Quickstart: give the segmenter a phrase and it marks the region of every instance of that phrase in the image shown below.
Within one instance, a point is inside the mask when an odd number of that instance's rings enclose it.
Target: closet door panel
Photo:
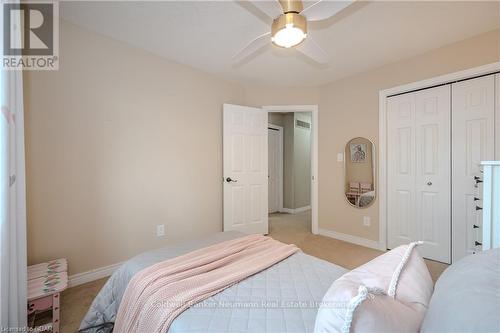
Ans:
[[[411,242],[416,237],[415,218],[415,102],[415,97],[412,93],[403,95],[392,97],[387,100],[388,138],[388,148],[387,152],[388,156],[388,219],[387,223],[388,241],[387,245],[389,249]]]
[[[416,236],[415,240],[421,240],[425,243],[418,249],[424,257],[444,262],[450,263],[451,251],[451,217],[450,168],[451,156],[450,129],[451,125],[450,114],[451,105],[450,101],[451,87],[447,85],[416,92],[415,125],[416,141]]]
[[[480,199],[481,185],[477,184],[474,177],[483,178],[480,169],[480,161],[494,159],[495,89],[495,78],[494,75],[459,82],[452,85],[452,140],[453,144],[452,155],[452,202],[453,208],[452,213],[453,229],[452,242],[453,246],[452,253],[453,262],[477,250],[473,240],[476,238],[477,229],[481,229],[482,219],[481,210],[476,210],[476,206],[481,207],[482,203]]]

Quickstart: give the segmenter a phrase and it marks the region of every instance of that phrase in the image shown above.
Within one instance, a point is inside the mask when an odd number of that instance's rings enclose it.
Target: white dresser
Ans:
[[[483,208],[482,237],[480,244],[483,250],[500,247],[500,161],[483,161],[481,163],[483,170],[483,193],[482,202]]]

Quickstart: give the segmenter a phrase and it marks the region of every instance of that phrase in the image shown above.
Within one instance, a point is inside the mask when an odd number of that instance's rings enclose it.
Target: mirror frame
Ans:
[[[359,209],[366,209],[372,207],[375,202],[377,198],[378,193],[377,178],[377,161],[376,156],[377,158],[375,143],[371,140],[365,137],[356,136],[348,140],[345,144],[343,150],[343,156],[344,154],[343,163],[343,195],[346,201],[349,205],[351,207]],[[346,149],[351,141],[356,139],[364,139],[370,142],[372,147],[372,159],[373,167],[372,165],[373,175],[373,186],[375,194],[372,200],[369,205],[362,207],[357,206],[351,203],[347,198],[345,189],[346,185],[347,171],[347,165],[346,167],[347,160]]]

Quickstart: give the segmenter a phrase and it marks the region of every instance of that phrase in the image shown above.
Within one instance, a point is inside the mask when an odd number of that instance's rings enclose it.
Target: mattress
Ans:
[[[299,252],[284,260],[236,284],[188,309],[175,319],[168,332],[172,333],[193,332],[313,332],[316,314],[323,296],[334,280],[348,271],[344,268]],[[129,281],[135,273],[151,265],[218,242],[240,237],[244,234],[237,232],[222,232],[200,239],[144,253],[125,262],[109,279],[92,304],[81,324],[80,329],[102,324],[108,322],[114,322],[120,302]],[[88,329],[84,332],[110,332],[109,326]]]

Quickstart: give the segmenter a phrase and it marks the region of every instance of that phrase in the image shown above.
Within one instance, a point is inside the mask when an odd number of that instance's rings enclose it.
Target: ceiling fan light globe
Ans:
[[[272,39],[273,43],[281,47],[288,48],[295,46],[299,44],[306,38],[306,35],[300,28],[294,27],[290,25],[280,30],[274,35]]]
[[[272,37],[271,39],[274,44],[281,47],[288,48],[295,46],[301,43],[307,36],[307,23],[305,19],[302,15],[295,13],[287,13],[280,16],[274,20],[272,27]]]

